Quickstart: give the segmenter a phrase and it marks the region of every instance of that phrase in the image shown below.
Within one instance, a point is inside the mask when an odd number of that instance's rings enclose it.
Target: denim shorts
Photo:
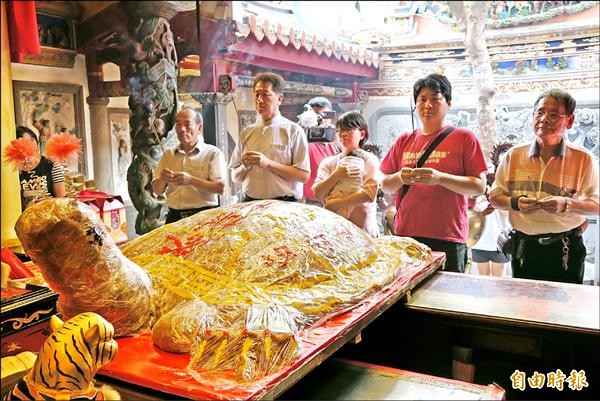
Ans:
[[[496,251],[489,251],[483,250],[471,249],[472,257],[472,261],[476,263],[483,263],[491,261],[495,263],[506,263],[511,261],[510,257],[505,256],[502,252]]]

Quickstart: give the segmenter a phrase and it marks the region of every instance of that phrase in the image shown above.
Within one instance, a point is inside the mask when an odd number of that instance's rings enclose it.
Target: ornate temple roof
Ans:
[[[285,26],[280,23],[271,23],[267,18],[260,21],[254,15],[250,15],[241,22],[236,20],[235,31],[241,35],[241,41],[252,34],[258,42],[262,42],[266,39],[271,45],[275,46],[278,44],[287,47],[292,47],[298,50],[304,49],[307,53],[314,53],[320,56],[331,58],[354,64],[358,63],[377,68],[378,66],[378,54],[375,52],[355,44],[349,44],[342,40],[337,40],[315,34],[289,26]]]

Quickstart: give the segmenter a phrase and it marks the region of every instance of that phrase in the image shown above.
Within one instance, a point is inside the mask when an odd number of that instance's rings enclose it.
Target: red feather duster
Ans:
[[[66,162],[72,163],[76,163],[78,159],[78,155],[82,148],[80,139],[73,135],[67,133],[65,134],[56,134],[51,136],[48,141],[45,148],[45,156],[49,159],[56,163],[62,164]]]
[[[10,143],[5,149],[4,153],[5,163],[14,163],[15,170],[18,169],[23,170],[25,162],[33,157],[39,151],[37,143],[35,141],[25,138],[22,138],[11,141]]]

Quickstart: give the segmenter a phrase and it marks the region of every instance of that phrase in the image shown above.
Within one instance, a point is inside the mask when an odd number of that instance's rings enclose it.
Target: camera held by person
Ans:
[[[327,99],[319,97],[311,99],[304,107],[304,111],[298,116],[299,120],[298,122],[304,129],[307,135],[308,142],[333,142],[335,131],[335,121],[336,115],[335,111],[331,110],[331,105]],[[324,102],[318,102],[321,98]]]

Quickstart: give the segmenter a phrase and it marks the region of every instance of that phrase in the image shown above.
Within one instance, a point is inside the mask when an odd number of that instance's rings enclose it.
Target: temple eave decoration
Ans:
[[[251,36],[259,42],[267,41],[273,46],[278,44],[287,47],[291,47],[298,51],[302,49],[308,53],[312,53],[329,58],[333,58],[348,63],[365,65],[369,67],[378,68],[379,64],[378,59],[378,53],[372,51],[355,44],[351,44],[341,41],[333,40],[291,27],[285,27],[280,24],[275,25],[266,19],[260,22],[252,15],[245,18],[243,22],[235,21],[234,35],[241,41]]]

